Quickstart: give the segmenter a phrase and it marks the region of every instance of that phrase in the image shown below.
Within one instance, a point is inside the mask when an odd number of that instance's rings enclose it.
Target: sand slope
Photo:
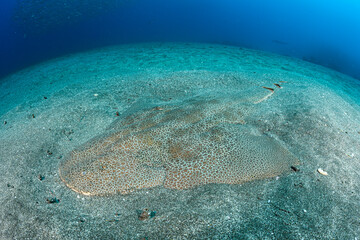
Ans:
[[[360,85],[358,81],[328,69],[290,58],[252,50],[219,45],[181,44],[159,44],[150,44],[117,46],[60,58],[23,70],[0,81],[0,207],[0,239],[237,239],[353,239],[360,236],[360,132]],[[71,151],[78,148],[91,139],[114,127],[114,122],[133,109],[144,109],[159,105],[179,104],[197,96],[232,95],[245,86],[270,92],[262,87],[274,88],[275,92],[260,102],[258,107],[244,120],[244,124],[253,126],[251,134],[270,137],[290,151],[301,161],[297,172],[293,171],[286,175],[248,182],[240,185],[208,184],[185,190],[167,189],[161,186],[141,190],[125,195],[87,197],[70,190],[60,179],[58,169]],[[144,208],[156,212],[154,217],[142,221],[138,218]],[[324,176],[317,172],[318,167],[324,169],[330,175]]]

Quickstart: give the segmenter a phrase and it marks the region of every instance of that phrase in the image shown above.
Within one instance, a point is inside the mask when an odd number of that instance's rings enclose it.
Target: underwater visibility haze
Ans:
[[[1,2],[0,11],[0,53],[0,76],[4,76],[12,72],[39,62],[66,54],[116,44],[137,42],[162,41],[220,43],[268,51],[295,57],[329,67],[360,79],[360,56],[360,25],[360,4],[354,0],[341,1],[337,0],[322,1],[313,1],[309,0],[297,1],[276,0],[272,1],[256,0],[252,1],[216,0],[185,0],[181,1],[173,0],[85,0],[81,1],[59,0],[10,0]]]
[[[13,0],[0,3],[0,172],[0,239],[360,239],[360,46],[360,4],[355,1],[234,1],[96,0]]]

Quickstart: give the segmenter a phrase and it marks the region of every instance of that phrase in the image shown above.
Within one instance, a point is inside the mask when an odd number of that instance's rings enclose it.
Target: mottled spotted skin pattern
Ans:
[[[174,189],[187,189],[199,185],[213,183],[238,184],[243,182],[275,176],[289,170],[291,165],[296,165],[299,161],[274,139],[262,134],[254,134],[253,127],[246,124],[246,117],[250,115],[256,99],[242,98],[233,96],[228,98],[195,98],[178,104],[157,106],[146,110],[142,109],[135,112],[129,113],[115,122],[107,134],[100,136],[84,145],[81,149],[73,151],[60,166],[60,177],[68,187],[79,193],[87,195],[104,195],[118,193],[126,194],[135,190],[159,186]],[[254,97],[260,99],[267,93]]]

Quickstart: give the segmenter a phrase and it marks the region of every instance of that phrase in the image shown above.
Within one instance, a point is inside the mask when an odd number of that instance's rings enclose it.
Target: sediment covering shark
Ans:
[[[156,106],[148,110],[137,110],[137,112],[117,120],[114,124],[119,131],[105,136],[97,137],[81,149],[73,151],[66,161],[60,166],[60,176],[67,186],[77,192],[87,195],[99,195],[119,193],[128,193],[137,189],[153,187],[161,185],[167,188],[185,189],[204,184],[213,183],[239,184],[248,181],[279,175],[284,172],[290,172],[290,167],[296,165],[300,162],[288,151],[273,139],[263,134],[256,134],[255,127],[246,124],[246,119],[256,107],[262,107],[256,103],[266,95],[261,87],[256,90],[252,89],[240,89],[231,96],[224,97],[214,96],[204,96],[171,105]]]

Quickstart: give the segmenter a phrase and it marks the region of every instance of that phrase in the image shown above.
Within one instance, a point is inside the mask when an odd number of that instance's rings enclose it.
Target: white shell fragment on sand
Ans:
[[[326,176],[329,174],[327,172],[320,168],[317,169],[318,173],[320,173],[322,175]]]

